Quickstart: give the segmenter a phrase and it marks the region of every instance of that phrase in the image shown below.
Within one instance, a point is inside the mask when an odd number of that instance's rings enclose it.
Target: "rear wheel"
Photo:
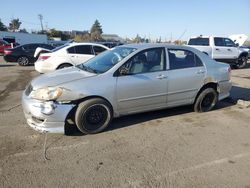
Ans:
[[[69,67],[73,66],[72,65],[68,63],[64,63],[64,64],[59,65],[57,69],[61,69]]]
[[[108,126],[112,119],[112,108],[109,103],[102,99],[98,98],[93,98],[80,103],[76,111],[75,118],[76,124],[79,130],[84,133],[87,134],[91,134],[98,133],[105,129]]]
[[[194,111],[197,112],[206,112],[212,110],[215,106],[218,100],[218,95],[214,88],[207,88],[202,91],[201,92],[197,98],[194,104]]]
[[[247,64],[248,59],[247,56],[243,55],[239,57],[235,65],[235,68],[244,68]]]
[[[20,66],[25,66],[29,65],[30,61],[28,57],[22,56],[18,58],[17,61]]]

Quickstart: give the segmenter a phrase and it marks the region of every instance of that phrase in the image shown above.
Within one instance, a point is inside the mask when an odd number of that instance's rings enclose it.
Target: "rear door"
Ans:
[[[30,57],[28,58],[32,61],[34,61],[34,54],[37,47],[39,47],[39,44],[26,44],[28,45],[24,45],[22,48],[24,52],[25,53],[20,55],[24,55],[28,57]]]
[[[224,38],[220,37],[214,37],[214,44],[213,55],[213,59],[218,60],[220,60],[227,59],[228,55],[227,46],[226,48]]]
[[[90,59],[94,57],[94,53],[91,45],[78,45],[73,47],[72,47],[68,49],[68,53],[73,64],[78,64],[83,63]]]
[[[175,106],[187,104],[191,104],[193,101],[198,91],[201,87],[205,78],[206,70],[202,62],[198,56],[191,51],[187,50],[179,49],[168,49],[168,65],[169,65],[167,73],[168,81],[167,98],[167,102],[168,106]]]

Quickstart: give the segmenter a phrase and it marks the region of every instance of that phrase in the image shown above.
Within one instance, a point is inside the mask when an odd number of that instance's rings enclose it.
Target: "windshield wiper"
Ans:
[[[98,73],[97,70],[94,69],[88,66],[86,66],[82,64],[81,66],[82,70],[93,73]]]

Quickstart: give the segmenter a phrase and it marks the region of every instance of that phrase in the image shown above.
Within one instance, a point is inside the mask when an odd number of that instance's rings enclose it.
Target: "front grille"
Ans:
[[[33,89],[32,85],[30,83],[29,86],[26,88],[25,93],[26,96],[29,96]]]

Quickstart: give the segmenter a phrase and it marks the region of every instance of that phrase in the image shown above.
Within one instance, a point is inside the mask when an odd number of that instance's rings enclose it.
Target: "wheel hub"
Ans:
[[[87,113],[87,117],[86,119],[89,124],[98,124],[106,120],[107,113],[106,109],[101,106],[93,106],[95,107],[90,107],[92,108],[88,109]]]

